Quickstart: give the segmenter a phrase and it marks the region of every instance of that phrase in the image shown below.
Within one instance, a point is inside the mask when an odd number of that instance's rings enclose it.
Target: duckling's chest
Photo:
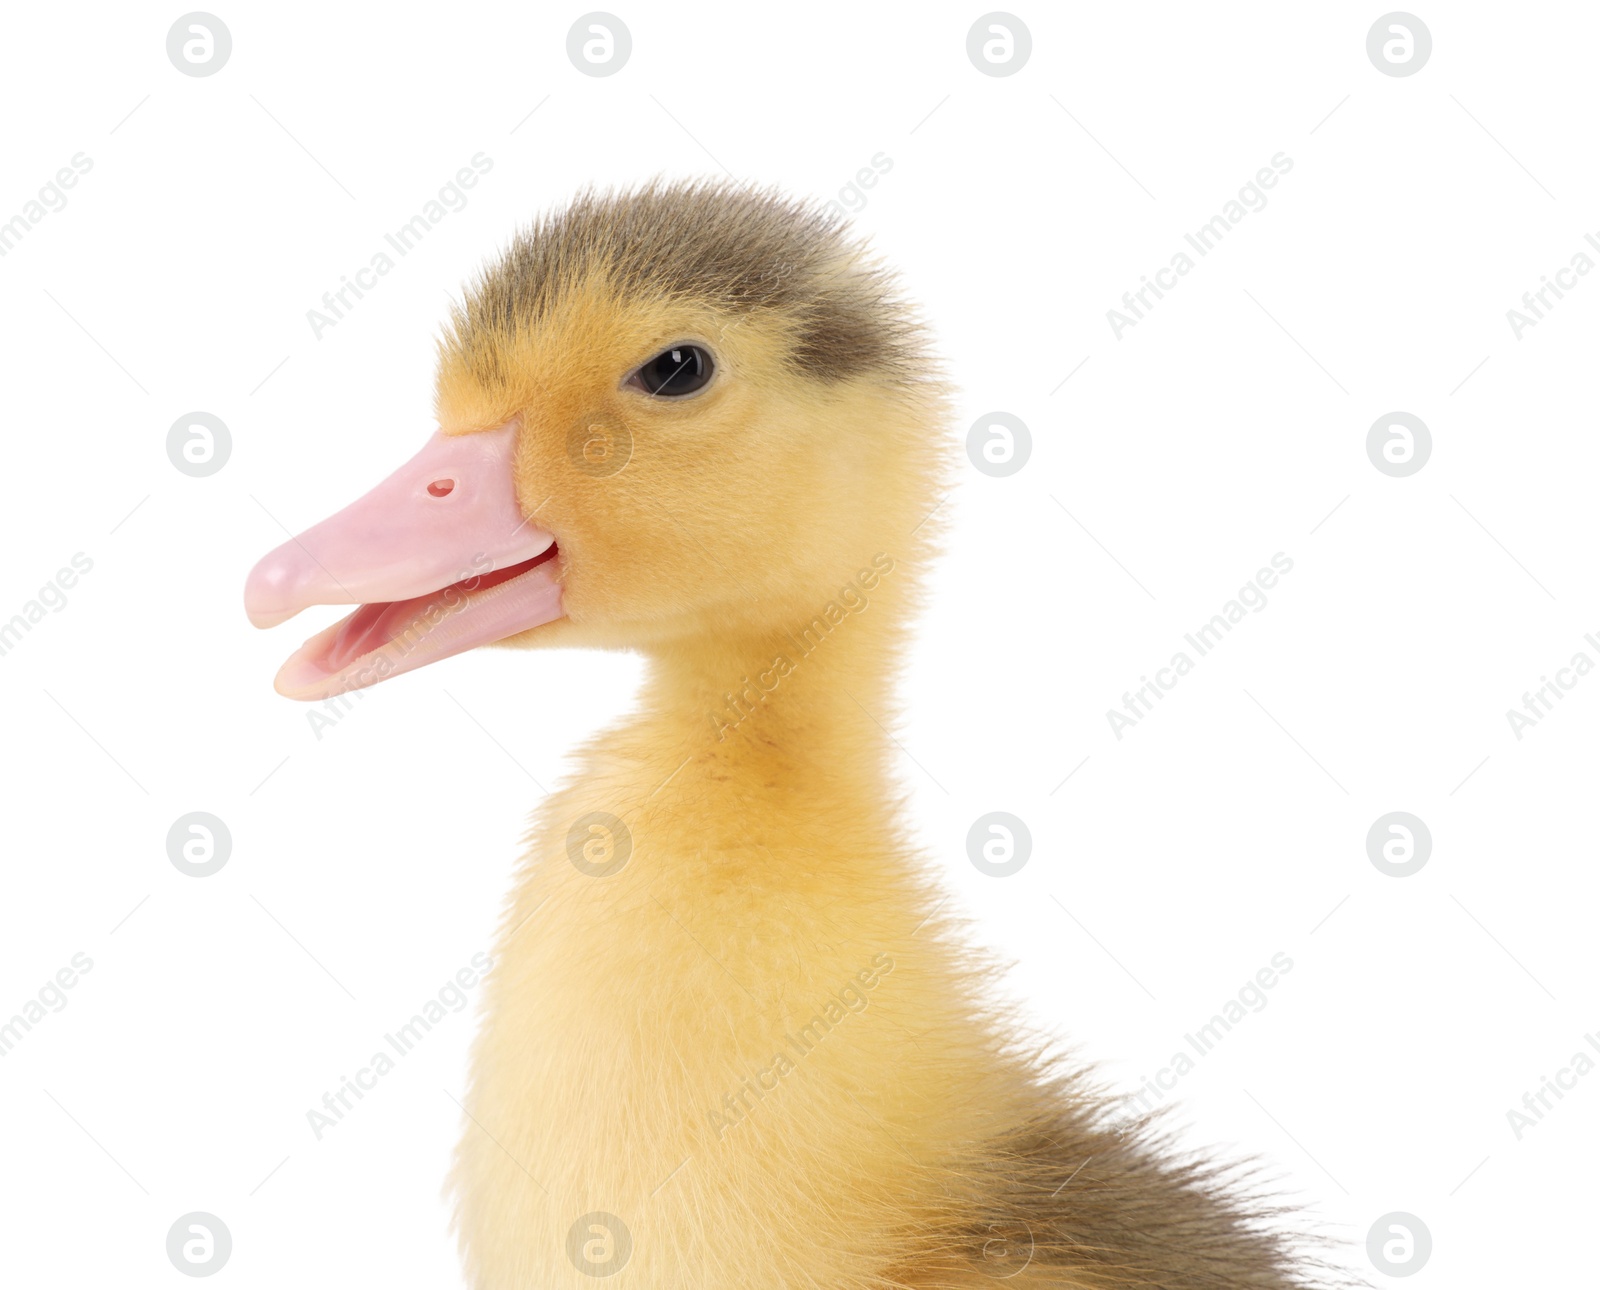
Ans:
[[[542,1247],[559,1248],[561,1222],[600,1212],[625,1222],[643,1286],[679,1284],[675,1248],[693,1232],[699,1266],[725,1269],[731,1286],[786,1284],[772,1272],[804,1258],[831,1265],[815,1283],[847,1285],[898,1220],[892,1199],[906,1172],[901,1150],[940,1159],[981,1131],[971,1109],[994,1105],[978,1057],[985,1049],[932,932],[920,880],[863,803],[767,795],[760,786],[696,774],[693,765],[652,775],[604,763],[543,806],[486,991],[487,1013],[474,1064],[472,1116],[462,1147],[462,1176],[489,1204],[527,1204],[514,1221],[539,1225]],[[803,1161],[805,1174],[848,1202],[857,1227],[845,1237],[795,1176]]]

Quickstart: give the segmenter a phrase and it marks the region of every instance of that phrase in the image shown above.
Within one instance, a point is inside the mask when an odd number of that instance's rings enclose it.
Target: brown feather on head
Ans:
[[[818,206],[730,182],[699,181],[671,184],[657,182],[619,193],[586,192],[517,235],[501,257],[482,274],[464,304],[454,309],[450,331],[441,346],[444,365],[462,367],[483,382],[504,376],[500,355],[509,339],[549,318],[574,293],[601,282],[620,298],[666,299],[702,304],[736,320],[759,310],[784,316],[793,326],[793,358],[809,376],[832,382],[870,373],[889,378],[910,376],[916,369],[921,341],[887,274],[849,234],[844,220]]]

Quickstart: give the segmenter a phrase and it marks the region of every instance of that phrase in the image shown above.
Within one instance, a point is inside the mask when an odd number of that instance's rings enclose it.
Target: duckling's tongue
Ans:
[[[560,568],[552,534],[530,527],[517,502],[512,468],[518,425],[516,419],[497,430],[457,436],[435,435],[416,457],[355,503],[273,551],[253,568],[244,591],[247,612],[257,627],[275,626],[309,605],[367,602],[345,619],[311,638],[285,662],[274,684],[280,693],[296,699],[319,699],[362,687],[485,643],[502,639],[561,617]]]

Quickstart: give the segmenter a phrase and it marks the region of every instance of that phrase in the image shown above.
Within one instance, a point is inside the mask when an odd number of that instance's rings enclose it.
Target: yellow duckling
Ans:
[[[931,513],[948,469],[945,397],[917,325],[887,276],[827,214],[762,191],[700,182],[586,197],[519,237],[473,288],[440,346],[437,436],[367,497],[265,558],[249,578],[247,609],[264,626],[316,603],[362,604],[291,657],[276,682],[292,698],[325,698],[482,643],[628,648],[648,656],[651,675],[636,715],[583,748],[572,780],[541,805],[496,946],[452,1186],[469,1280],[480,1290],[541,1290],[596,1282],[642,1288],[1067,1286],[1085,1290],[1283,1290],[1306,1283],[1287,1241],[1263,1231],[1222,1170],[1176,1158],[1147,1130],[1122,1128],[1082,1073],[1041,1060],[985,995],[986,971],[948,923],[901,820],[880,713],[933,546]]]

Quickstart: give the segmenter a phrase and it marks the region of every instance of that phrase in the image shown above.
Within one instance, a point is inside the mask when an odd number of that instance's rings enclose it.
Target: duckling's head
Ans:
[[[255,624],[268,627],[313,604],[361,604],[354,614],[310,640],[283,667],[276,685],[288,697],[315,699],[361,687],[482,643],[573,644],[664,649],[704,640],[760,639],[809,623],[847,587],[875,584],[885,568],[914,565],[945,460],[940,388],[915,323],[887,276],[833,215],[775,194],[732,185],[688,182],[584,197],[518,236],[457,307],[438,349],[437,432],[418,455],[361,500],[271,553],[250,573],[245,604]]]

